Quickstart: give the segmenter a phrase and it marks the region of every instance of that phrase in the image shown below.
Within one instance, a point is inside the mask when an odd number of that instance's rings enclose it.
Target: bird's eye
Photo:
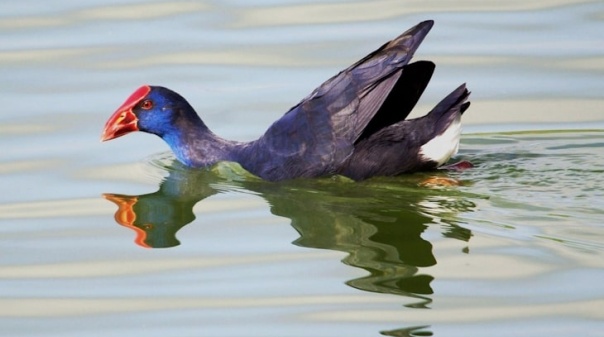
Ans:
[[[147,99],[148,100],[143,100],[140,105],[141,108],[145,110],[149,110],[153,108],[153,103],[152,101]]]

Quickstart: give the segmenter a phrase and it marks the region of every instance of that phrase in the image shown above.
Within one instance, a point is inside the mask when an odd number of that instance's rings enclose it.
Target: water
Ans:
[[[412,4],[393,1],[353,2],[258,2],[130,2],[44,3],[7,2],[2,5],[0,60],[2,112],[0,123],[0,335],[13,336],[249,336],[485,336],[601,336],[604,325],[603,219],[604,159],[603,4],[577,1],[493,4],[455,3]],[[174,163],[161,140],[140,133],[102,144],[98,140],[104,120],[142,83],[161,84],[179,91],[198,109],[215,132],[230,139],[255,139],[269,124],[326,78],[412,25],[430,17],[437,23],[416,56],[436,61],[437,71],[417,110],[420,115],[460,83],[466,81],[472,92],[459,159],[472,161],[477,167],[463,172],[435,172],[354,183],[341,178],[271,184],[252,178],[233,165],[223,164],[210,171],[189,172]]]

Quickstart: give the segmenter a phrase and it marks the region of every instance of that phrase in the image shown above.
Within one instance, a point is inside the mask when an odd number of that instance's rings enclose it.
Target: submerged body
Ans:
[[[427,20],[412,28],[322,84],[272,125],[259,139],[251,142],[240,142],[225,140],[212,133],[185,99],[175,92],[163,87],[143,86],[133,93],[106,123],[102,140],[113,139],[133,131],[142,131],[158,135],[169,145],[179,161],[192,168],[208,167],[220,161],[234,161],[252,173],[264,179],[274,181],[297,178],[308,178],[340,174],[358,180],[374,176],[395,175],[410,172],[434,169],[444,164],[458,149],[460,133],[460,117],[470,104],[466,100],[470,94],[463,84],[445,98],[427,115],[416,119],[406,120],[430,80],[435,66],[429,61],[408,62],[434,23]]]

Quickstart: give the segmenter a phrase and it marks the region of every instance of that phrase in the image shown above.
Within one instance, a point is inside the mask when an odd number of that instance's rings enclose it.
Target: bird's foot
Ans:
[[[459,162],[439,167],[439,169],[449,170],[454,171],[463,171],[474,167],[474,166],[471,162],[463,160]]]
[[[463,185],[461,181],[457,179],[444,177],[440,177],[434,176],[435,177],[430,177],[423,180],[419,183],[420,186],[427,187],[445,187],[458,186]]]

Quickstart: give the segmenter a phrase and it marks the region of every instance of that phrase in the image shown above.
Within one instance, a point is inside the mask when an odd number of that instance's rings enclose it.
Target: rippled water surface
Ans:
[[[602,2],[562,0],[506,3],[382,1],[309,1],[51,2],[4,2],[0,16],[0,96],[3,108],[0,121],[0,335],[13,336],[467,336],[601,336],[604,329],[604,131],[604,6]],[[177,164],[160,139],[138,133],[102,145],[98,140],[103,123],[140,83],[160,84],[175,89],[188,98],[215,132],[231,139],[255,139],[274,120],[325,79],[424,18],[437,21],[415,58],[435,60],[438,68],[417,110],[420,115],[463,81],[472,91],[472,106],[464,116],[466,126],[458,159],[471,161],[475,168],[459,172],[431,172],[355,183],[339,177],[268,184],[245,173],[235,164],[223,163],[209,170],[189,171]]]

